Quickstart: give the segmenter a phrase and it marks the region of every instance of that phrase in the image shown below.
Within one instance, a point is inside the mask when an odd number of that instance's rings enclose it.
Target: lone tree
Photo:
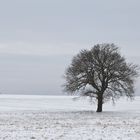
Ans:
[[[125,58],[121,56],[118,47],[117,47],[113,44],[98,44],[89,50],[82,50],[79,54],[74,57],[71,64],[66,71],[65,75],[64,76],[66,80],[66,82],[64,85],[64,90],[69,93],[75,93],[79,94],[83,96],[88,96],[97,100],[97,112],[102,112],[102,106],[104,102],[109,100],[110,98],[114,101],[124,95],[130,98],[133,98],[134,94],[134,81],[135,79],[138,75],[138,66],[131,63],[126,63]]]

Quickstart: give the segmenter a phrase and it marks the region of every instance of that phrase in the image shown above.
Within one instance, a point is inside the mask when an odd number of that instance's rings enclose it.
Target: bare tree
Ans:
[[[90,50],[82,50],[79,54],[74,57],[71,64],[66,71],[65,76],[66,82],[64,85],[64,90],[69,93],[77,93],[84,96],[88,96],[97,100],[97,112],[102,112],[102,106],[104,102],[110,99],[114,101],[124,95],[130,98],[133,98],[134,94],[134,83],[135,79],[138,75],[138,66],[131,63],[127,63],[124,57],[121,56],[118,47],[117,47],[113,44],[97,44]]]

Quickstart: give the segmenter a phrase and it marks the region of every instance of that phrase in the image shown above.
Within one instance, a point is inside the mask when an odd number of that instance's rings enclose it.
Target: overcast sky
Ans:
[[[0,2],[0,89],[1,93],[12,94],[62,94],[62,88],[61,86],[64,82],[63,75],[66,68],[70,63],[73,56],[79,52],[83,48],[88,49],[98,43],[114,43],[120,47],[122,54],[126,57],[129,62],[133,62],[140,65],[140,15],[140,0],[65,0],[4,0]],[[140,93],[140,80],[137,81],[136,88],[136,93]]]

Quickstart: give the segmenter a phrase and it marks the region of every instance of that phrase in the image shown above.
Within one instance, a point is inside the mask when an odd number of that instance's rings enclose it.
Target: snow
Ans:
[[[140,97],[136,97],[134,101],[127,101],[125,98],[118,101],[114,107],[111,103],[105,104],[103,109],[105,111],[101,113],[95,113],[96,108],[96,104],[89,104],[88,100],[84,99],[73,101],[73,97],[69,96],[56,96],[22,95],[1,95],[0,98],[0,140],[61,140],[140,140]]]

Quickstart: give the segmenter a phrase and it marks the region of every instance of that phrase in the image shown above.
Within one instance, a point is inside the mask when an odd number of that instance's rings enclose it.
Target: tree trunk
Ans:
[[[98,103],[97,107],[97,111],[95,112],[102,112],[102,108],[103,100],[103,96],[102,95],[98,95],[98,101],[97,105]]]

